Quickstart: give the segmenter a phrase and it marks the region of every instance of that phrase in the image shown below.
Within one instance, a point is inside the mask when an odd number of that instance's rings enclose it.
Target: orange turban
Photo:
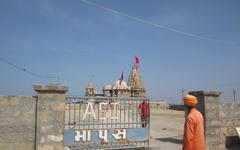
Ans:
[[[192,95],[188,95],[184,96],[183,100],[185,105],[192,107],[195,107],[197,105],[198,101],[196,97]]]

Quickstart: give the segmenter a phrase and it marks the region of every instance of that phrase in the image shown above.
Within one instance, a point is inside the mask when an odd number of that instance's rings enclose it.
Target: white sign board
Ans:
[[[240,127],[237,127],[235,128],[238,134],[238,135],[240,139]]]

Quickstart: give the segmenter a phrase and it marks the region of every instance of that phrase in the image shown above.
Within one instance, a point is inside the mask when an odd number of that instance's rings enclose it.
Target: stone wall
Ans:
[[[28,96],[0,96],[0,149],[3,150],[12,150],[16,149],[21,150],[30,150],[34,149],[35,133],[35,120],[36,112],[35,114],[36,106],[36,98]]]
[[[240,103],[221,103],[223,104],[219,104],[219,117],[221,130],[220,131],[220,135],[221,143],[225,143],[225,145],[227,148],[237,144],[239,147],[240,145],[240,140],[235,129],[235,127],[240,127]]]
[[[185,110],[185,109],[184,105],[178,104],[172,104],[172,106],[171,104],[169,108],[173,110],[181,110],[181,111]]]
[[[64,107],[65,93],[69,89],[65,86],[55,84],[51,84],[49,85],[34,85],[34,90],[38,92],[37,96],[33,97],[29,96],[0,96],[0,150],[63,150],[64,148],[63,140],[64,124],[64,114],[65,112]]]
[[[240,141],[237,136],[237,132],[235,131],[235,127],[239,127],[240,125],[240,103],[220,103],[219,100],[220,92],[212,91],[191,91],[193,92],[189,92],[189,94],[194,95],[198,98],[199,102],[197,108],[203,115],[204,117],[205,134],[206,142],[206,146],[208,150],[217,149],[225,149],[230,147],[236,144]]]

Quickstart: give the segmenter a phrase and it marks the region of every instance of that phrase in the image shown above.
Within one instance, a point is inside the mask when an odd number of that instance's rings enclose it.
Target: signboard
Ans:
[[[127,129],[102,129],[82,130],[71,130],[73,129],[65,130],[64,133],[64,145],[76,145],[74,144],[86,145],[91,144],[96,145],[106,143],[117,143],[125,141],[130,141],[128,142],[135,141],[147,141],[149,137],[149,132],[148,128],[129,128]]]
[[[80,103],[70,103],[66,104],[65,124],[64,137],[64,145],[67,146],[77,147],[81,149],[100,149],[126,147],[149,147],[149,121],[143,123],[139,114],[139,106],[142,100],[136,99],[112,98],[103,98],[91,97],[84,100],[80,100],[79,99]],[[147,126],[143,128],[142,125],[147,123]]]
[[[240,139],[240,127],[237,127],[235,128]]]

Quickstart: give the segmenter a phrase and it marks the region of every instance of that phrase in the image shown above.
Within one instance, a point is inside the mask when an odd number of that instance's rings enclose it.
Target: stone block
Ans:
[[[234,127],[228,127],[227,129],[227,133],[230,137],[230,135],[233,136],[238,136],[238,135]]]
[[[63,103],[54,103],[50,105],[50,106],[53,111],[62,112],[64,109],[65,104]]]
[[[4,125],[0,125],[0,133],[11,133],[9,132],[15,133],[19,133],[24,132],[22,133],[27,132],[34,132],[35,130],[35,124],[31,123],[33,124],[20,124],[18,125],[14,124]]]
[[[207,135],[206,138],[206,144],[209,145],[219,144],[220,142],[220,137],[215,135]]]
[[[1,133],[0,136],[0,143],[30,143],[28,142],[32,143],[31,142],[33,143],[34,142],[34,138],[35,134],[30,132],[22,132],[20,133],[10,132],[8,133]]]
[[[47,139],[48,139],[49,142],[54,142],[52,143],[57,142],[62,142],[63,140],[63,135],[59,134],[60,135],[48,135]]]
[[[205,105],[205,109],[208,110],[218,110],[219,106],[218,107],[218,103],[206,103]]]
[[[206,111],[205,114],[205,120],[218,120],[219,119],[219,115],[218,111]]]
[[[33,150],[34,148],[34,144],[32,143],[0,143],[0,149],[3,150]]]
[[[37,150],[54,150],[54,149],[53,145],[44,144],[40,144],[37,148]]]
[[[213,126],[220,127],[221,123],[219,120],[211,120],[209,123],[209,125]]]
[[[56,120],[60,122],[64,122],[64,118],[65,120],[64,116],[65,118],[64,113],[57,113],[56,118]]]
[[[223,111],[219,111],[219,118],[226,118],[227,116],[225,112]]]
[[[221,128],[215,127],[210,127],[212,128],[208,128],[205,130],[205,134],[208,136],[219,136],[221,132]]]
[[[38,120],[41,122],[49,122],[54,120],[53,116],[48,114],[42,114],[38,116]]]
[[[53,131],[55,130],[53,129],[55,129],[53,124],[49,124],[51,125],[42,126],[40,131],[42,132],[40,133],[49,133]]]

